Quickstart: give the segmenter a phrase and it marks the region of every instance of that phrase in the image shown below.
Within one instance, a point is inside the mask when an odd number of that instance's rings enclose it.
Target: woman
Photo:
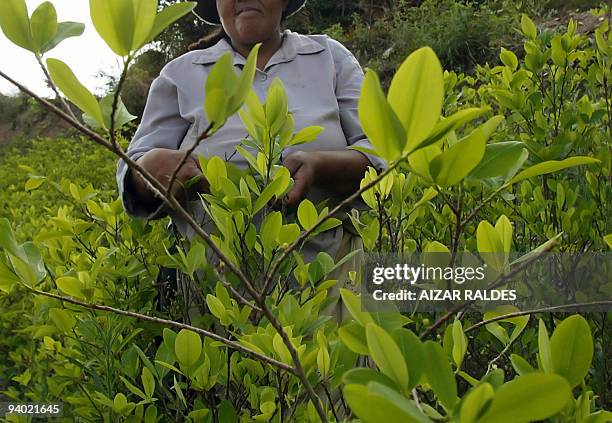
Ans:
[[[289,169],[295,184],[284,200],[286,206],[295,206],[306,197],[316,202],[327,200],[333,205],[357,190],[367,166],[385,167],[382,160],[348,148],[352,145],[372,148],[359,125],[357,105],[364,73],[353,55],[339,43],[326,36],[304,36],[287,30],[281,33],[281,21],[303,7],[305,0],[199,0],[196,13],[208,23],[222,25],[223,37],[211,47],[187,53],[167,64],[152,85],[141,124],[128,150],[128,154],[166,186],[183,153],[207,127],[204,109],[204,89],[207,76],[215,62],[226,52],[232,52],[235,66],[240,69],[253,46],[261,42],[253,88],[263,102],[271,81],[278,76],[284,83],[297,130],[310,125],[321,125],[325,130],[315,142],[285,149],[283,164]],[[117,176],[119,189],[127,212],[138,217],[155,218],[164,215],[164,206],[148,189],[144,180],[128,171],[126,164],[120,161]],[[220,131],[200,145],[194,153],[209,157],[215,154],[240,166],[246,166],[246,161],[233,150],[247,134],[238,116],[232,116]],[[345,230],[340,227],[319,235],[302,250],[308,261],[321,250],[335,256],[352,247],[340,248]],[[202,174],[194,156],[178,173],[178,180],[186,181]],[[181,232],[189,237],[193,234],[182,220],[174,219]],[[191,201],[197,212],[203,214],[198,201]],[[204,182],[199,188],[203,192],[207,188]],[[181,190],[180,184],[174,184],[176,191]]]

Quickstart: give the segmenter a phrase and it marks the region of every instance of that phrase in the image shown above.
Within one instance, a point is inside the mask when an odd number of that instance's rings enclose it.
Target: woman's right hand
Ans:
[[[137,163],[145,169],[167,189],[170,183],[170,180],[176,168],[184,158],[185,151],[157,148],[151,150],[137,160]],[[172,186],[172,194],[182,201],[186,200],[192,196],[197,192],[207,192],[209,188],[209,184],[204,177],[199,166],[198,160],[194,157],[190,156],[180,169]],[[148,187],[147,183],[141,176],[130,170],[130,181],[129,181],[140,201],[144,202],[146,206],[154,207],[159,204],[160,200]],[[196,177],[200,177],[193,186],[186,187],[185,183]]]

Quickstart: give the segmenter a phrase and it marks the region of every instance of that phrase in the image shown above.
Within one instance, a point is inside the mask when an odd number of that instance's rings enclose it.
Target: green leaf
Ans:
[[[120,96],[117,105],[117,109],[115,115],[115,129],[118,130],[126,124],[136,119],[137,117],[129,113]],[[99,103],[104,122],[104,127],[110,129],[111,123],[112,106],[114,99],[114,94],[112,93],[104,97]],[[86,124],[95,129],[103,129],[91,115],[85,113],[83,115],[83,119]]]
[[[254,77],[256,70],[257,58],[261,43],[257,43],[251,50],[241,73],[237,87],[229,105],[229,113],[234,114],[244,103],[252,87]]]
[[[176,337],[175,344],[175,354],[180,364],[185,367],[191,367],[198,359],[202,351],[202,343],[199,335],[192,331],[183,328]]]
[[[282,82],[279,78],[275,78],[272,82],[268,91],[265,104],[265,110],[266,120],[272,135],[278,134],[285,122],[288,112],[288,99]]]
[[[531,19],[525,14],[523,14],[521,18],[521,24],[522,32],[529,38],[533,40],[536,39],[537,35],[537,29],[535,25]]]
[[[480,223],[477,228],[477,248],[483,259],[489,266],[498,271],[502,271],[505,266],[504,244],[498,231],[488,222],[483,220]]]
[[[15,237],[12,227],[8,219],[4,218],[0,218],[0,248],[5,249],[8,253],[25,261],[27,258],[24,251],[18,244]]]
[[[105,127],[103,116],[99,105],[95,97],[82,85],[69,67],[62,61],[55,59],[48,59],[47,64],[52,80],[65,95],[72,102],[80,109],[92,117],[101,127]]]
[[[221,190],[223,187],[221,182],[227,178],[227,171],[226,164],[223,159],[218,156],[213,156],[208,162],[205,169],[205,176],[211,187],[216,190]]]
[[[554,368],[552,360],[550,342],[547,330],[545,325],[542,319],[539,319],[538,340],[539,358],[542,366],[542,370],[547,373],[552,373]]]
[[[490,109],[484,108],[466,108],[468,109],[461,110],[446,118],[441,118],[439,122],[435,126],[429,136],[420,144],[412,147],[411,152],[435,143],[440,140],[451,132],[486,113]]]
[[[277,354],[281,361],[289,365],[293,364],[293,360],[290,352],[279,333],[276,333],[273,338],[273,346],[274,350]]]
[[[512,365],[517,374],[521,376],[524,375],[535,372],[535,369],[522,357],[516,354],[511,354],[510,359]]]
[[[58,26],[56,8],[49,2],[44,2],[39,5],[32,15],[30,20],[31,32],[34,46],[38,52],[41,52],[43,47],[53,39],[57,31]]]
[[[141,378],[145,394],[147,398],[151,398],[153,395],[155,387],[155,380],[153,375],[147,367],[143,367]]]
[[[391,379],[382,373],[370,368],[355,368],[347,371],[343,376],[343,381],[346,385],[355,384],[367,385],[370,382],[376,382],[389,387],[393,389],[397,388],[396,383]]]
[[[256,213],[260,210],[274,197],[279,198],[284,192],[288,187],[290,183],[290,174],[288,169],[284,167],[281,167],[275,176],[273,181],[265,188],[261,194],[257,199],[253,208],[253,213]]]
[[[559,161],[554,160],[550,161],[546,161],[532,166],[522,171],[509,182],[513,184],[523,180],[537,176],[552,173],[567,168],[576,166],[597,163],[601,162],[597,159],[583,156],[578,156]]]
[[[603,237],[604,240],[608,246],[608,247],[612,249],[612,233],[609,234]]]
[[[509,219],[505,215],[501,215],[497,221],[495,227],[496,232],[497,232],[502,243],[503,248],[502,252],[509,253],[511,249],[513,229],[512,225]]]
[[[4,262],[0,259],[0,290],[6,293],[10,293],[12,287],[21,282],[20,280]]]
[[[513,71],[515,71],[518,67],[518,63],[519,65],[518,59],[514,53],[513,52],[502,47],[502,50],[500,54],[500,58],[503,64],[508,67]]]
[[[8,39],[15,44],[32,52],[36,51],[32,37],[26,3],[24,0],[2,0],[0,3],[0,27]]]
[[[324,130],[324,128],[319,126],[308,126],[299,131],[291,140],[287,146],[293,146],[302,144],[310,142],[315,140]]]
[[[452,349],[452,356],[457,368],[460,368],[464,358],[467,351],[467,339],[463,331],[460,319],[453,322],[452,331],[453,346]]]
[[[25,191],[32,191],[38,189],[41,185],[45,183],[46,179],[45,177],[30,177],[26,182],[25,187]]]
[[[206,302],[209,309],[212,314],[220,320],[223,320],[226,316],[226,308],[220,300],[214,296],[209,293],[206,297]]]
[[[412,53],[401,65],[394,76],[389,89],[388,100],[397,117],[404,127],[407,139],[403,151],[410,151],[417,146],[431,133],[439,119],[441,113],[444,97],[444,79],[441,65],[434,51],[427,46]]]
[[[432,341],[427,341],[424,345],[426,359],[425,366],[427,378],[432,389],[438,398],[439,402],[444,406],[446,410],[452,410],[457,400],[457,392],[456,381],[449,362],[441,346],[437,343]]]
[[[75,320],[73,316],[66,311],[62,309],[57,308],[53,308],[49,310],[49,317],[58,328],[59,329],[64,332],[70,332],[74,326]]]
[[[85,29],[85,25],[81,23],[68,21],[58,23],[56,32],[53,38],[41,47],[40,52],[42,54],[46,53],[54,48],[63,41],[68,38],[72,37],[76,37],[82,35]]]
[[[155,39],[156,37],[173,23],[189,13],[194,9],[197,4],[196,2],[180,2],[166,7],[156,15],[154,22],[148,37],[145,43],[146,44]]]
[[[500,142],[486,145],[484,156],[482,160],[469,175],[469,179],[482,179],[500,177],[505,180],[511,177],[522,165],[528,157],[528,152],[523,143],[519,142]]]
[[[404,149],[406,142],[406,134],[399,119],[384,95],[378,77],[375,72],[368,70],[364,80],[358,106],[359,116],[364,131],[379,156],[390,162],[398,159]]]
[[[124,57],[130,53],[133,41],[133,36],[135,28],[133,2],[124,0],[90,0],[90,13],[92,21],[98,33],[110,48],[118,55]]]
[[[298,208],[297,214],[299,222],[305,230],[309,229],[314,226],[318,219],[318,214],[316,209],[313,203],[309,199],[304,199],[300,204]]]
[[[132,52],[141,48],[149,39],[157,13],[157,0],[131,0],[133,7],[134,24],[131,47]]]
[[[429,165],[429,172],[431,176],[437,184],[443,187],[447,187],[457,184],[475,168],[482,159],[485,151],[486,137],[482,131],[475,129],[469,136],[455,144],[433,159]]]
[[[564,408],[566,404],[571,398],[571,391],[569,386],[563,378],[555,374],[531,373],[517,378],[501,386],[495,393],[490,407],[484,416],[477,423],[519,423],[543,420],[556,414]]]
[[[593,356],[594,347],[590,328],[588,323],[581,315],[574,315],[567,318],[557,325],[550,340],[550,347],[554,372],[566,378],[572,387],[577,386],[587,374],[590,367]]]
[[[418,384],[425,369],[424,364],[426,359],[423,344],[418,337],[411,331],[405,328],[401,328],[394,331],[392,334],[404,357],[408,371],[409,377],[409,384],[408,389],[412,389]]]
[[[344,288],[340,288],[340,293],[343,303],[351,315],[360,325],[364,327],[370,323],[374,323],[374,321],[370,314],[362,311],[360,298],[356,294],[349,290]]]
[[[488,383],[482,383],[469,391],[462,401],[460,413],[460,423],[469,423],[476,422],[479,415],[487,403],[494,395],[494,388]]]
[[[83,298],[83,293],[82,291],[85,287],[82,282],[78,279],[70,276],[61,277],[56,280],[56,284],[59,289],[63,292],[70,296],[77,298]]]
[[[360,355],[368,355],[369,351],[367,345],[365,330],[361,325],[355,322],[352,322],[338,329],[338,333],[340,340],[352,351]]]
[[[375,382],[371,382],[366,386],[354,384],[346,385],[343,391],[344,397],[352,410],[364,423],[396,422],[409,423],[431,422],[429,419],[421,414],[412,403],[398,393],[382,385]]]
[[[279,235],[281,229],[282,223],[282,216],[281,212],[277,211],[269,214],[266,216],[262,224],[260,234],[262,244],[265,250],[271,251],[277,244],[277,239]]]
[[[385,330],[373,323],[366,325],[366,335],[368,347],[370,355],[382,373],[386,375],[397,383],[400,388],[407,388],[409,381],[409,375],[405,360],[399,348],[391,336]]]
[[[230,98],[226,92],[221,89],[215,88],[207,91],[205,99],[205,108],[207,119],[212,125],[211,130],[214,132],[224,125],[229,116],[228,111],[228,107]]]

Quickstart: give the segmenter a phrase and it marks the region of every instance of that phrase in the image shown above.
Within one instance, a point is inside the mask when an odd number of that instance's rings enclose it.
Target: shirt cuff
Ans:
[[[167,210],[165,202],[160,199],[156,199],[155,207],[146,207],[138,201],[138,197],[134,191],[132,186],[129,182],[131,173],[131,169],[124,163],[123,169],[121,171],[118,176],[118,189],[121,200],[126,213],[132,217],[150,220],[158,219],[167,215]],[[131,158],[136,161],[139,156],[135,156]]]

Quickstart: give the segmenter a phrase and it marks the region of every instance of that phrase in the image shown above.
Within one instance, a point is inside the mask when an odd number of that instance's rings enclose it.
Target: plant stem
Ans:
[[[247,348],[236,342],[227,339],[221,336],[197,327],[170,320],[160,318],[120,309],[108,306],[90,303],[59,295],[43,291],[23,285],[30,291],[35,294],[59,300],[68,303],[80,306],[88,309],[109,312],[118,315],[135,318],[139,320],[151,322],[180,329],[184,329],[189,330],[222,343],[235,350],[242,352],[285,371],[295,374],[295,370],[290,366],[286,364]]]
[[[123,88],[123,86],[127,77],[128,69],[130,63],[133,57],[128,56],[124,63],[123,70],[120,77],[115,95],[113,96],[113,100],[110,118],[110,130],[109,128],[111,142],[114,146],[118,146],[115,133],[116,129],[116,115],[119,104],[120,94]]]
[[[612,306],[612,300],[607,300],[605,301],[598,301],[586,303],[577,303],[565,305],[554,306],[515,312],[499,316],[479,322],[465,329],[464,333],[474,330],[482,326],[498,321],[521,316],[539,313],[559,311],[585,307],[608,306]]]
[[[57,99],[59,100],[62,105],[64,109],[73,119],[78,120],[70,107],[63,97],[61,96],[57,87],[53,81],[46,67],[42,61],[40,54],[35,54],[36,59],[45,76],[47,82],[55,94]]]

